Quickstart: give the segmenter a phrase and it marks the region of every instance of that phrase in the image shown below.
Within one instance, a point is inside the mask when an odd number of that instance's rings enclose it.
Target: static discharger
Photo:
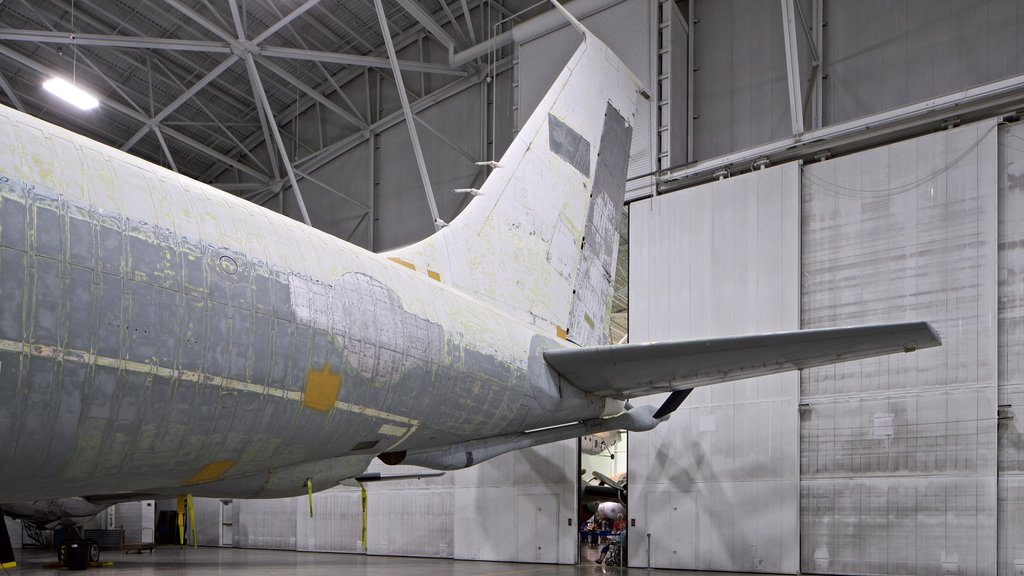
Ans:
[[[476,188],[461,188],[457,189],[453,189],[453,193],[462,194],[470,194],[473,196],[477,196],[481,195],[481,191]]]
[[[503,166],[499,162],[491,160],[492,161],[487,161],[475,162],[475,166],[482,166],[489,167],[493,169],[501,168]]]

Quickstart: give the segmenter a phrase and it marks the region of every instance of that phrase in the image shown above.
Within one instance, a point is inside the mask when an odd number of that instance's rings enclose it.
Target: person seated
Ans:
[[[601,549],[598,559],[595,560],[596,563],[603,563],[610,549],[613,544],[621,550],[622,550],[625,544],[626,532],[625,525],[623,522],[623,527],[613,539],[610,538],[608,542]]]

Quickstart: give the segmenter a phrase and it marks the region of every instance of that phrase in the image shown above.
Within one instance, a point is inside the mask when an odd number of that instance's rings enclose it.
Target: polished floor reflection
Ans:
[[[114,551],[103,552],[101,560],[114,563],[111,567],[89,569],[93,573],[109,573],[121,576],[144,576],[158,574],[186,574],[192,576],[225,575],[295,575],[322,576],[342,574],[346,576],[511,576],[518,575],[543,576],[566,576],[582,574],[604,574],[630,576],[653,575],[680,575],[695,576],[703,573],[659,570],[609,568],[590,561],[581,566],[565,566],[488,562],[455,561],[440,559],[370,556],[342,554],[219,548],[182,549],[175,546],[161,546],[151,555],[124,554]],[[11,576],[25,576],[62,573],[67,571],[45,567],[53,560],[50,552],[38,550],[16,550],[18,567],[10,570]],[[722,572],[713,576],[729,576]]]

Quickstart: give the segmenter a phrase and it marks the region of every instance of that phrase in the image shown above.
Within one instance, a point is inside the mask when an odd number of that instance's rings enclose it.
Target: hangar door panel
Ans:
[[[663,568],[684,569],[697,563],[697,515],[695,495],[684,495],[680,497],[676,493],[647,493],[645,512],[650,534],[650,558],[661,558]],[[631,541],[631,546],[640,547],[640,556],[645,559],[639,565],[646,565],[646,533],[644,539],[636,538]]]
[[[998,565],[1000,574],[1024,576],[1024,352],[1024,245],[1024,125],[1017,123],[999,127],[999,204],[1000,208],[999,237],[1000,278],[999,297],[999,407],[998,440],[999,444],[998,481]]]
[[[797,400],[799,377],[789,373],[696,389],[669,420],[650,432],[629,435],[629,516],[637,522],[630,532],[629,558],[631,566],[647,566],[645,535],[652,534],[651,566],[658,568],[793,573],[798,569],[799,491]],[[638,342],[794,330],[799,326],[799,167],[788,164],[630,204],[630,342]],[[665,396],[633,400],[633,404],[660,404]],[[665,521],[687,529],[665,531]],[[655,501],[664,512],[653,514]]]
[[[517,541],[517,561],[532,563],[558,563],[558,494],[522,494],[517,497],[516,509]]]
[[[577,526],[575,521],[576,511],[578,460],[578,442],[573,439],[508,453],[469,468],[449,473],[454,482],[454,530],[453,543],[455,559],[472,560],[546,562],[572,564],[576,557]]]
[[[997,282],[997,142],[995,121],[986,121],[807,166],[803,174],[802,236],[803,328],[917,320],[931,321],[943,337],[943,346],[907,355],[895,355],[803,371],[801,383],[801,569],[829,573],[939,573],[967,575],[996,574]]]

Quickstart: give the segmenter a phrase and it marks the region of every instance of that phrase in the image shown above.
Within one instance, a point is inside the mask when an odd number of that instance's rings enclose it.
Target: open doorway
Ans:
[[[579,564],[584,565],[604,564],[610,566],[621,565],[625,558],[626,524],[628,518],[627,503],[627,431],[614,431],[595,435],[585,436],[580,439],[579,511],[578,515],[579,537]]]

